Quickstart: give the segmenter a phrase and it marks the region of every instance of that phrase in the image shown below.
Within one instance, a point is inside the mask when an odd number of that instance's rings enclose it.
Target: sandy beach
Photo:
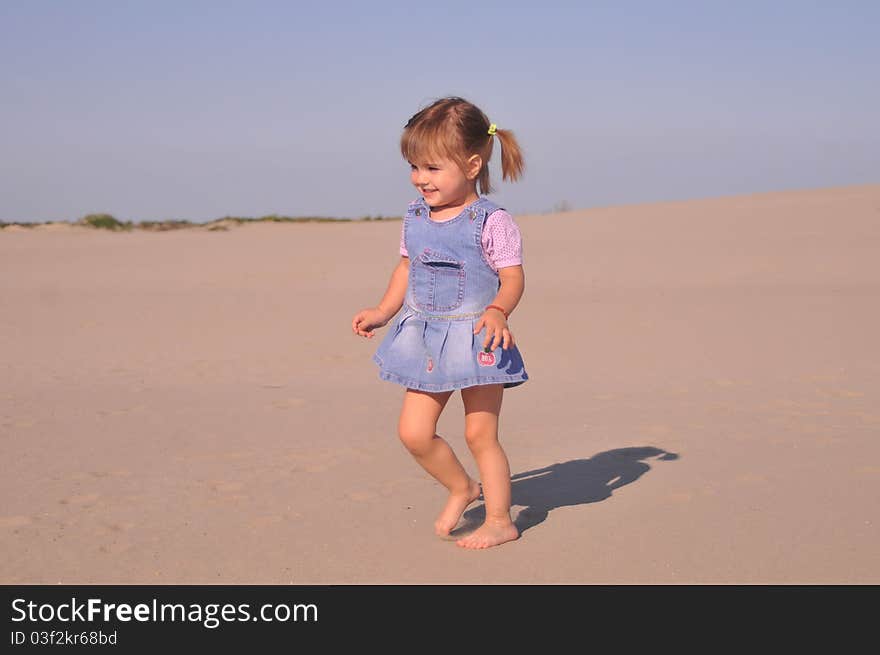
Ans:
[[[446,492],[414,462],[395,435],[403,388],[380,380],[371,357],[387,327],[370,341],[351,334],[351,316],[381,298],[398,257],[400,221],[242,225],[219,231],[117,232],[68,225],[0,229],[0,583],[78,584],[611,583],[880,583],[880,301],[880,184],[614,207],[516,217],[524,239],[525,295],[509,321],[531,380],[505,393],[500,436],[513,472],[513,513],[522,532],[520,540],[484,551],[468,551],[434,535],[432,525]],[[471,474],[478,474],[464,442],[462,398],[455,393],[437,429],[452,445]],[[456,537],[480,520],[480,502],[467,511]]]

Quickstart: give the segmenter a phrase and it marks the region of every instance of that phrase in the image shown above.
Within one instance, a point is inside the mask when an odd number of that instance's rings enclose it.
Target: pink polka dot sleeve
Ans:
[[[482,236],[482,246],[487,259],[496,271],[503,267],[523,265],[521,233],[512,216],[503,209],[499,209],[488,216],[484,225]]]
[[[523,265],[521,233],[512,216],[503,209],[499,209],[488,216],[484,224],[481,241],[484,254],[494,270],[509,266]],[[402,225],[399,251],[401,256],[409,257],[405,246],[403,226]]]

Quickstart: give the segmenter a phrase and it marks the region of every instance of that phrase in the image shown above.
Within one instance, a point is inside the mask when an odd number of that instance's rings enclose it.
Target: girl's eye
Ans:
[[[429,165],[428,170],[432,171],[436,171],[439,170],[439,167],[435,166],[430,166]]]

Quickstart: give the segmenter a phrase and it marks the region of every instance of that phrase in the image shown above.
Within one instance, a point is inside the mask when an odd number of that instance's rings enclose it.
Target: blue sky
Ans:
[[[74,220],[90,212],[108,212],[123,220],[187,219],[200,222],[226,215],[257,216],[267,214],[343,216],[399,215],[414,194],[397,144],[401,127],[420,107],[443,95],[461,95],[477,103],[497,125],[515,130],[526,154],[526,176],[517,184],[499,184],[493,197],[515,214],[548,211],[564,203],[574,208],[816,187],[880,182],[880,3],[871,1],[537,2],[217,2],[0,0],[0,220]]]

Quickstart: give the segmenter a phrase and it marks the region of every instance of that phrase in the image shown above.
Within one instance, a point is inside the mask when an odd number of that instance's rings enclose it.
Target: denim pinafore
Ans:
[[[485,259],[482,247],[482,230],[486,218],[500,207],[482,196],[451,220],[432,221],[429,208],[422,198],[410,204],[404,219],[404,241],[410,260],[410,272],[405,300],[397,319],[380,344],[372,359],[379,365],[379,378],[419,390],[440,392],[478,385],[503,383],[505,388],[518,386],[528,379],[519,350],[514,346],[506,350],[500,345],[493,351],[484,352],[485,327],[476,335],[473,331],[486,306],[493,301],[500,287],[499,275]]]

